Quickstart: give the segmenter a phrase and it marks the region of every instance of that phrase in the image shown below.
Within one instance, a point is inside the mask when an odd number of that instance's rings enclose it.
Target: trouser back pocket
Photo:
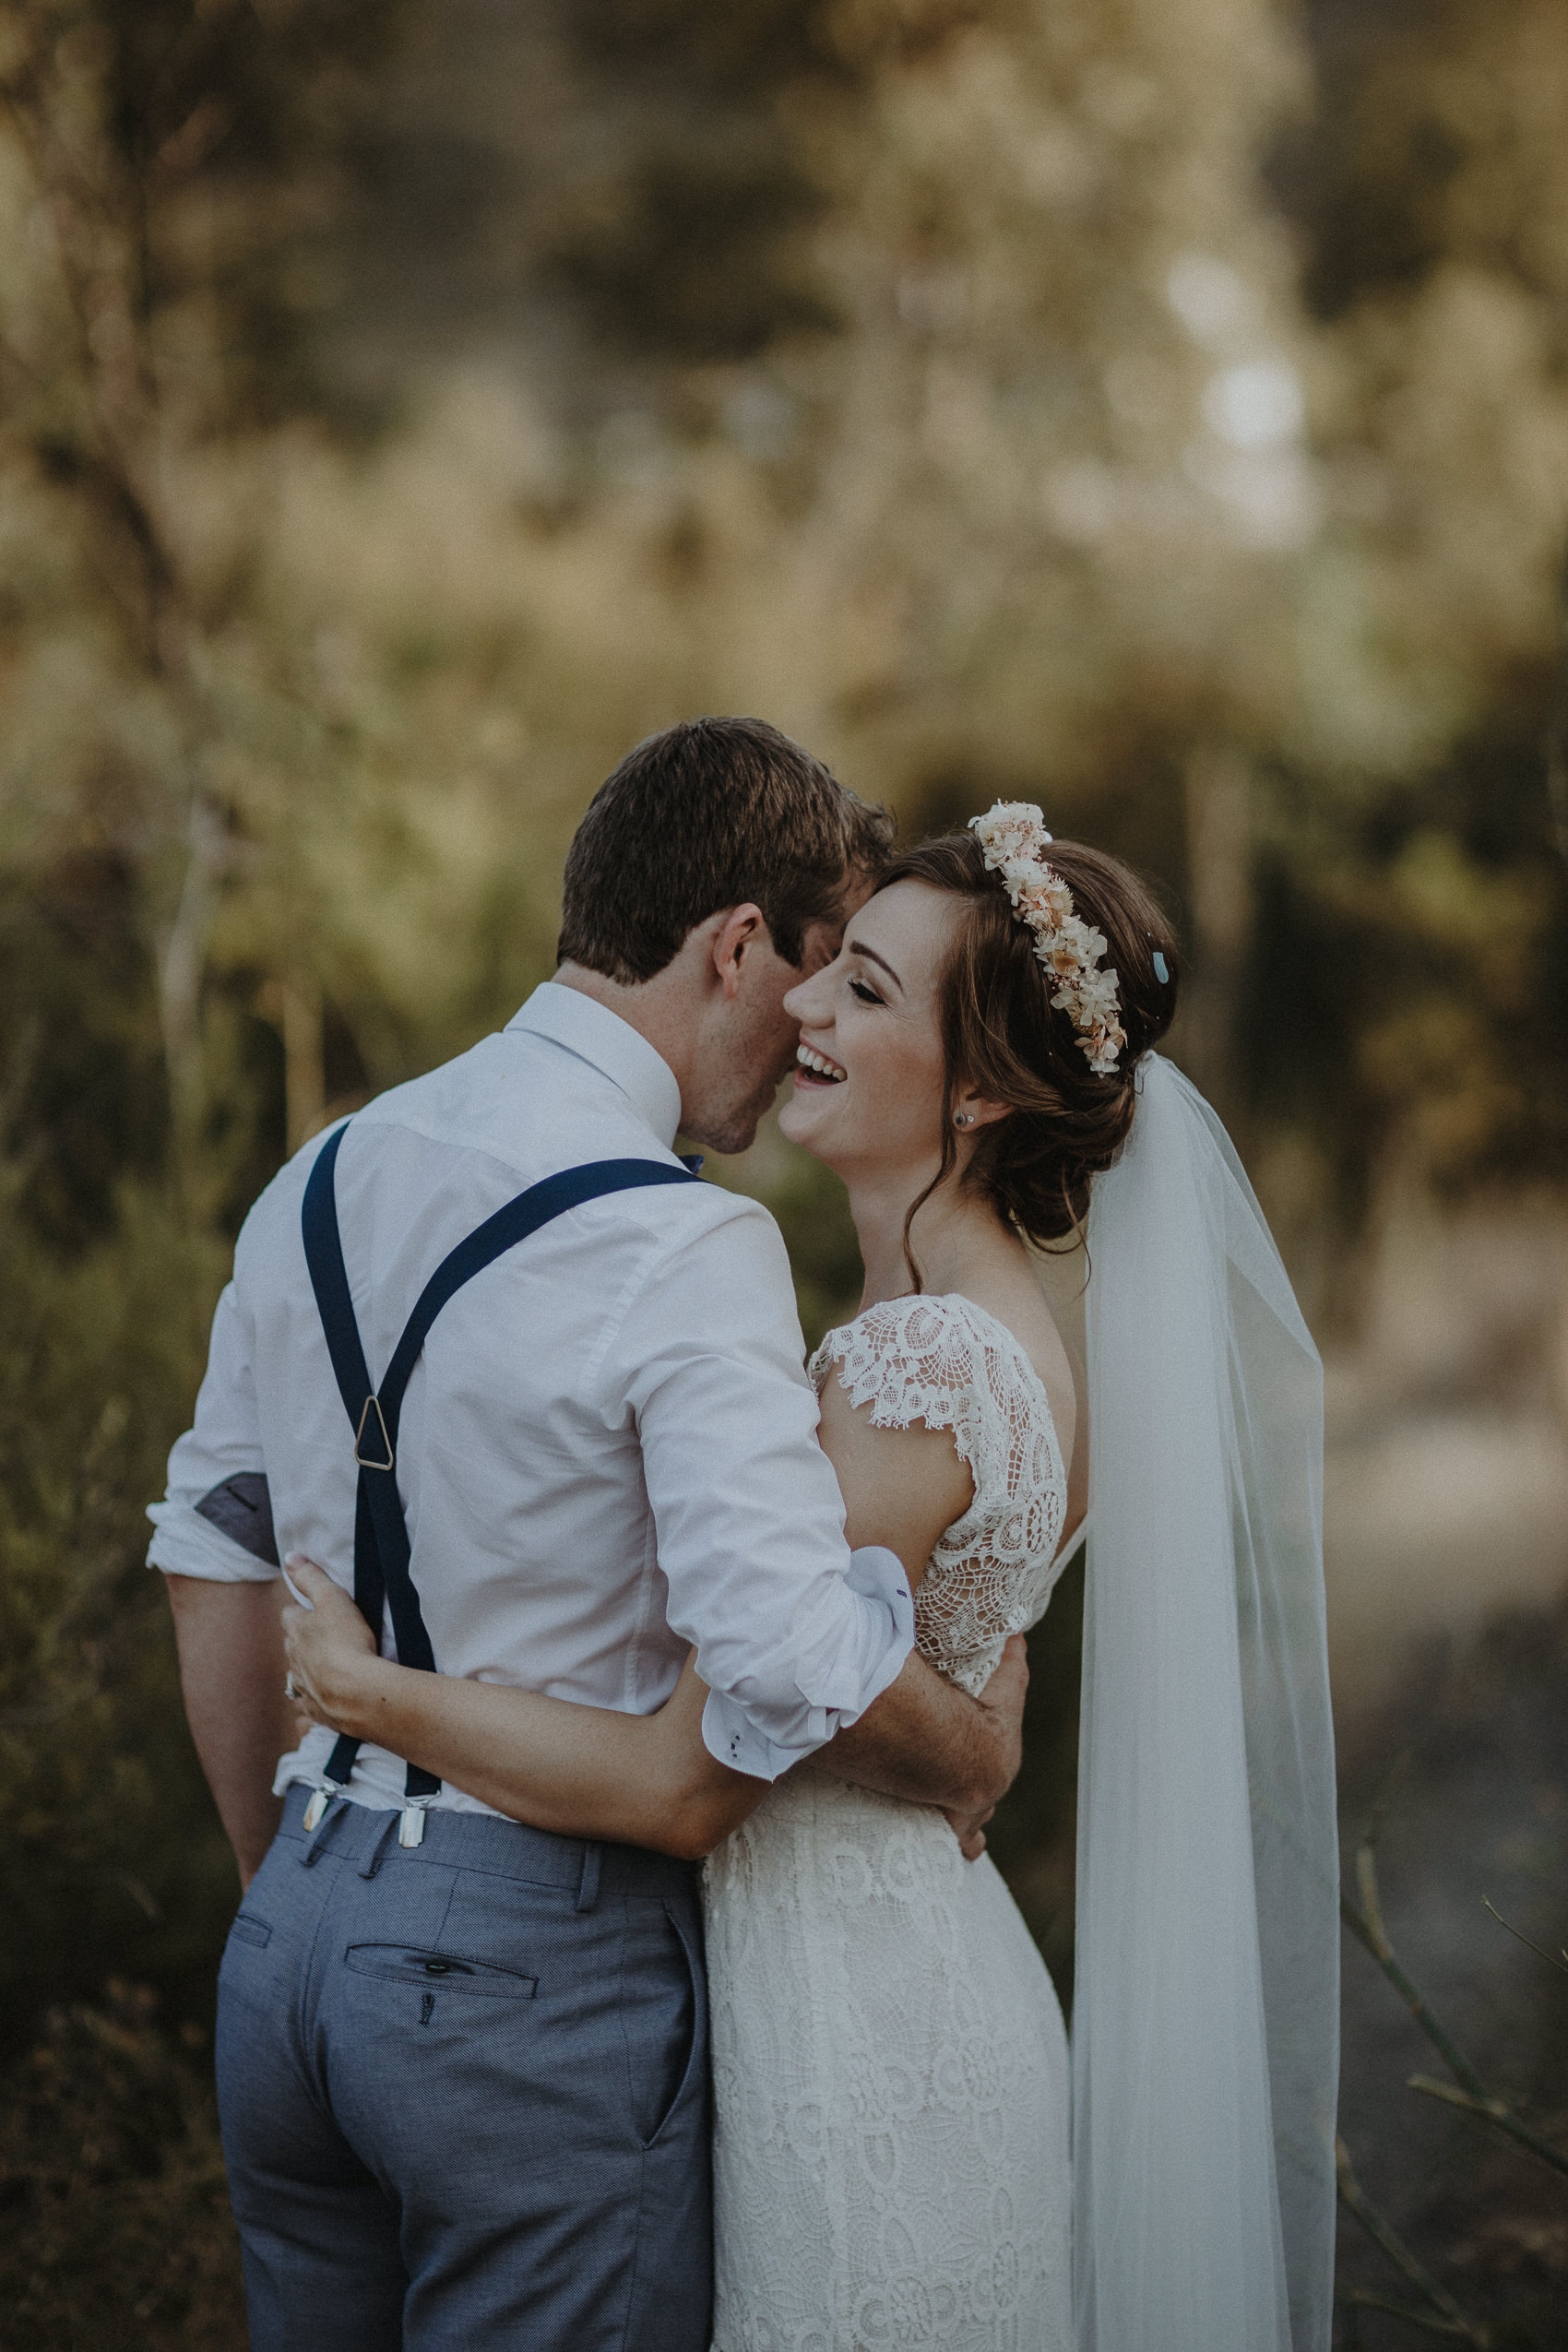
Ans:
[[[517,2001],[534,1999],[539,1978],[532,1973],[457,1954],[404,1943],[363,1942],[349,1945],[344,1955],[346,1967],[360,1975],[417,1986],[422,1990],[449,1992],[472,1997]]]

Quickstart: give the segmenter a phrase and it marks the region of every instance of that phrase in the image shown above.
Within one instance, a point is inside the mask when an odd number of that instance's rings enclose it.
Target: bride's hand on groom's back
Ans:
[[[301,1554],[291,1554],[285,1564],[291,1588],[303,1598],[303,1607],[292,1602],[280,1612],[292,1697],[304,1724],[358,1732],[360,1726],[349,1718],[355,1714],[364,1669],[378,1663],[374,1641],[355,1603],[315,1564]]]

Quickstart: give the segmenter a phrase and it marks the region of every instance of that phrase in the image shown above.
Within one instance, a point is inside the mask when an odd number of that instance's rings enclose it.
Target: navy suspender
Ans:
[[[371,1381],[350,1293],[336,1206],[335,1168],[347,1121],[327,1141],[313,1165],[303,1202],[302,1229],[307,1265],[335,1373],[354,1437],[354,1457],[359,1467],[355,1525],[354,1599],[380,1645],[384,1610],[390,1611],[400,1664],[433,1672],[436,1665],[410,1572],[410,1546],[395,1472],[400,1410],[408,1382],[435,1317],[458,1289],[507,1250],[566,1210],[622,1190],[696,1181],[695,1163],[680,1167],[642,1159],[608,1160],[566,1170],[527,1189],[483,1222],[445,1257],[424,1287],[377,1388]],[[323,1781],[309,1802],[303,1826],[314,1831],[334,1796],[348,1786],[360,1741],[342,1736],[332,1749]],[[410,1764],[398,1839],[407,1847],[421,1842],[423,1810],[442,1786],[437,1776]]]

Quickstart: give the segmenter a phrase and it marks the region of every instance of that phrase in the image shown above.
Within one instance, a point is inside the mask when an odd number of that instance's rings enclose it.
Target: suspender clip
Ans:
[[[401,1812],[398,1826],[398,1845],[404,1848],[414,1848],[422,1844],[424,1834],[424,1815],[432,1800],[429,1796],[408,1798]]]
[[[324,1778],[315,1788],[308,1800],[303,1816],[302,1826],[306,1835],[313,1835],[319,1826],[334,1799],[343,1792],[344,1784]]]
[[[354,1459],[360,1467],[390,1473],[394,1467],[394,1450],[379,1398],[373,1392],[366,1398],[356,1431]],[[379,1433],[385,1459],[374,1459],[363,1451],[367,1427],[373,1412]]]

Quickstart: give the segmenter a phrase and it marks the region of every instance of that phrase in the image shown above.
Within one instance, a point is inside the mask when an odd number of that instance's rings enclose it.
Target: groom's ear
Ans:
[[[752,902],[744,902],[726,911],[714,932],[710,950],[712,965],[727,999],[732,999],[739,991],[742,961],[751,946],[771,944],[771,934],[761,909]]]

